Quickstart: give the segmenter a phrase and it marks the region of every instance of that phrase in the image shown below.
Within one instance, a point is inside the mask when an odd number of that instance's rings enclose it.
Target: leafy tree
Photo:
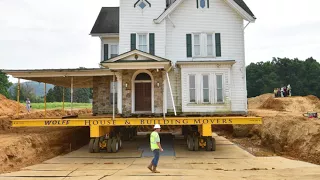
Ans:
[[[49,89],[49,90],[46,96],[46,102],[55,102],[56,100],[55,99],[55,95],[53,89]]]
[[[261,94],[268,93],[272,93],[274,88],[279,88],[288,84],[290,84],[292,88],[293,95],[315,95],[320,97],[320,64],[316,60],[311,57],[303,61],[296,58],[295,59],[283,58],[273,58],[272,61],[264,62],[252,63],[246,68],[248,97],[252,97],[257,96]]]
[[[1,94],[7,97],[8,98],[10,97],[10,93],[8,91],[9,87],[13,84],[10,82],[9,83],[8,77],[7,75],[0,71],[0,94]]]
[[[89,102],[90,96],[90,92],[91,92],[89,88],[76,88],[74,91],[74,102],[81,103],[89,103],[90,101]]]

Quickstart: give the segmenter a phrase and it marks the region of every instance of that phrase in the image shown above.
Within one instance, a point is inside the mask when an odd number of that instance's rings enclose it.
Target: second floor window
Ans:
[[[146,52],[148,52],[147,39],[147,34],[138,34],[138,50]]]
[[[110,52],[109,50],[110,54],[110,58],[112,58],[118,56],[118,45],[110,45]]]
[[[213,34],[211,33],[203,33],[199,34],[194,34],[193,37],[193,48],[194,46],[193,56],[198,57],[210,57],[214,56],[214,48],[213,41],[214,43]]]
[[[200,56],[201,54],[201,53],[200,50],[201,52],[200,46],[201,48],[200,43],[200,34],[195,34],[194,37],[194,55],[196,56]]]

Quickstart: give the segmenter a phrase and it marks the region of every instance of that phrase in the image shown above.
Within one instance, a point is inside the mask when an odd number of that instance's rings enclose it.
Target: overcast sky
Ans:
[[[118,0],[41,0],[0,0],[0,69],[29,69],[97,67],[100,59],[100,43],[99,38],[88,36],[102,6],[119,6]],[[320,0],[306,0],[302,1],[294,0],[244,0],[257,17],[256,23],[249,25],[245,31],[246,55],[246,65],[252,62],[265,61],[271,60],[274,57],[284,57],[305,59],[311,56],[320,61],[320,18],[319,14]]]

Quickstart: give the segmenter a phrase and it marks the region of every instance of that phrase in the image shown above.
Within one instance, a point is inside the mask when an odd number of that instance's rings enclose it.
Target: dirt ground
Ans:
[[[303,116],[304,113],[309,112],[320,112],[320,99],[314,96],[299,97],[301,96],[281,98],[274,98],[272,94],[266,94],[249,99],[249,114],[263,117],[263,125],[233,126],[233,130],[228,133],[222,130],[219,134],[223,134],[235,143],[236,143],[255,155],[260,156],[270,156],[279,155],[293,159],[297,159],[313,163],[320,164],[320,119],[311,119]]]
[[[68,127],[64,128],[58,127],[30,127],[12,128],[10,120],[20,118],[44,118],[44,111],[33,111],[28,113],[23,105],[11,100],[5,98],[4,96],[0,95],[0,164],[1,162],[0,173],[14,171],[26,166],[39,163],[43,161],[78,148],[84,145],[88,142],[89,134],[89,129],[81,127]],[[63,112],[62,110],[47,110],[47,117],[60,117],[66,115],[71,115],[70,111]],[[81,110],[76,110],[71,114],[84,114],[92,112],[88,109]],[[18,106],[20,106],[20,113],[17,117],[16,111]]]
[[[303,113],[310,111],[320,112],[320,100],[314,96],[299,97],[273,98],[273,94],[267,94],[249,99],[249,115],[259,116],[263,117],[263,125],[233,126],[219,126],[213,129],[219,133],[249,152],[257,156],[272,156],[279,155],[293,159],[297,159],[313,163],[320,164],[320,120],[303,117]],[[89,128],[56,128],[52,127],[22,128],[11,128],[10,120],[18,118],[39,118],[44,117],[44,111],[33,111],[30,113],[26,113],[24,105],[20,105],[20,113],[19,117],[15,114],[18,104],[14,101],[9,100],[0,95],[0,160],[1,164],[0,169],[0,173],[19,170],[20,168],[39,163],[56,156],[78,148],[88,143],[89,133]],[[68,110],[65,114],[60,110],[51,110],[46,112],[49,117],[60,117],[64,115],[71,115]],[[76,114],[83,114],[90,113],[92,110],[85,109],[73,111]]]

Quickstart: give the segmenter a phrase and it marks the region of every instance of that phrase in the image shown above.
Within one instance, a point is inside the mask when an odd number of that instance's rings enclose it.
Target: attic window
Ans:
[[[143,10],[148,4],[150,8],[151,7],[151,3],[147,0],[139,0],[134,4],[134,8],[136,8],[136,6],[138,6]]]
[[[197,0],[197,8],[199,8],[199,7],[203,9],[204,8],[209,8],[209,0]]]
[[[139,6],[142,10],[143,9],[147,6],[146,5],[142,0],[139,4]]]

